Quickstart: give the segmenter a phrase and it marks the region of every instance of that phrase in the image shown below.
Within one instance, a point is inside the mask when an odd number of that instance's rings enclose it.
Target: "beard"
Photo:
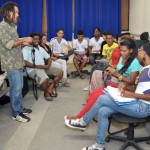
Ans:
[[[35,42],[33,42],[33,47],[38,47],[39,43]]]
[[[12,18],[12,23],[16,25],[18,24],[19,18],[19,17],[15,18]]]

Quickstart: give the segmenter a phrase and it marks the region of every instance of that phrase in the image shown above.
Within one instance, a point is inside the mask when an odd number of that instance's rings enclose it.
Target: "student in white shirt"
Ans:
[[[100,38],[100,28],[97,27],[93,29],[93,31],[94,37],[90,39],[89,44],[89,61],[92,66],[97,63],[96,62],[95,60],[99,60],[101,58],[100,55],[101,49],[101,45],[104,40],[101,36]]]
[[[63,38],[64,34],[64,30],[62,29],[58,29],[57,33],[57,37],[55,37],[50,40],[50,44],[52,51],[54,55],[55,56],[59,59],[63,59],[67,61],[69,57],[69,56],[73,54],[73,51],[65,39]],[[67,50],[66,48],[67,46]]]
[[[74,65],[77,71],[77,73],[73,74],[73,78],[74,77],[80,76],[81,79],[84,79],[84,75],[82,74],[82,70],[83,68],[86,64],[88,60],[87,56],[86,55],[87,53],[88,43],[84,38],[83,40],[84,35],[83,31],[78,31],[77,37],[79,38],[73,41],[74,57],[73,59]],[[81,63],[79,62],[80,60],[81,62]]]
[[[61,64],[62,65],[63,75],[63,83],[62,85],[66,87],[70,87],[70,82],[68,78],[67,77],[67,67],[66,62],[69,58],[69,56],[73,54],[73,51],[65,39],[63,39],[64,31],[63,29],[58,29],[57,33],[57,37],[53,38],[50,40],[50,44],[53,56],[53,60]],[[67,46],[67,50],[66,48]]]

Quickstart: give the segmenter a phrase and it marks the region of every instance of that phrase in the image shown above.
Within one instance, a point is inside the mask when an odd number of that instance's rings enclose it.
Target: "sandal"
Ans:
[[[80,77],[82,79],[84,79],[85,78],[83,74],[81,74]]]
[[[71,85],[72,84],[66,82],[62,84],[64,87],[70,87]]]
[[[48,101],[53,101],[52,97],[50,96],[44,96],[45,100]]]
[[[70,81],[68,80],[70,79],[65,79],[62,85],[65,87],[70,87],[71,85]]]
[[[75,78],[80,75],[79,74],[78,72],[74,72],[72,75],[73,78]]]
[[[50,95],[52,97],[57,97],[57,94],[56,94],[52,92]]]

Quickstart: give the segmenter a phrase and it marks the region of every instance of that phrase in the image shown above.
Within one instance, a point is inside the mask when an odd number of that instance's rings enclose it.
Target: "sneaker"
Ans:
[[[69,127],[74,129],[78,129],[83,131],[86,130],[87,126],[86,125],[82,125],[80,121],[80,119],[74,119],[76,120],[71,120],[65,121],[65,124]]]
[[[90,89],[90,87],[88,86],[82,90],[87,91],[91,90]]]
[[[104,145],[103,145],[99,147],[94,144],[95,145],[93,145],[89,147],[85,147],[81,149],[83,150],[105,150]]]
[[[74,116],[70,116],[66,115],[64,116],[64,120],[73,120],[78,118]]]
[[[32,110],[30,109],[23,108],[22,114],[26,115],[32,112]]]
[[[78,119],[75,117],[65,115],[64,117],[65,123],[66,124],[68,124],[70,120]]]
[[[70,81],[67,77],[66,80],[65,78],[62,84],[62,86],[66,87],[70,87],[71,85]]]
[[[12,119],[20,122],[25,123],[30,121],[30,118],[26,116],[22,113],[19,114],[19,115],[12,117]]]

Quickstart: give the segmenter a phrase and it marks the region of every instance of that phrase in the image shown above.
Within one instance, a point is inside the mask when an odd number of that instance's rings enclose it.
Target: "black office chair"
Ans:
[[[36,79],[30,78],[27,73],[27,78],[32,81],[32,88],[33,94],[36,100],[38,100],[38,88],[40,88],[41,90],[40,85],[37,84]],[[53,93],[57,96],[56,97],[58,96],[57,91],[57,87],[59,86],[59,82],[58,84],[54,83],[54,89]],[[56,75],[51,75],[53,74],[49,75],[48,75],[50,83],[52,79],[52,82],[54,82],[55,76]]]
[[[34,79],[30,77],[29,76],[27,73],[26,68],[24,68],[24,72],[26,72],[26,77],[27,79],[32,81],[32,88],[33,94],[36,100],[38,100],[38,87],[41,87],[37,84],[36,79]]]
[[[134,135],[134,131],[135,125],[140,124],[138,123],[143,123],[150,122],[150,116],[145,118],[137,118],[128,116],[123,114],[118,113],[116,114],[111,115],[109,125],[108,131],[110,132],[111,120],[113,119],[118,122],[121,123],[123,123],[128,124],[128,128],[127,129],[123,129],[122,131],[126,130],[127,131],[126,134],[127,137],[116,136],[115,134],[119,132],[116,132],[108,135],[106,138],[106,142],[109,142],[110,140],[111,139],[119,141],[125,142],[120,148],[119,150],[123,150],[129,146],[132,146],[139,150],[145,150],[138,144],[136,143],[146,141],[147,144],[149,144],[150,136],[144,137],[139,137],[135,138]]]

